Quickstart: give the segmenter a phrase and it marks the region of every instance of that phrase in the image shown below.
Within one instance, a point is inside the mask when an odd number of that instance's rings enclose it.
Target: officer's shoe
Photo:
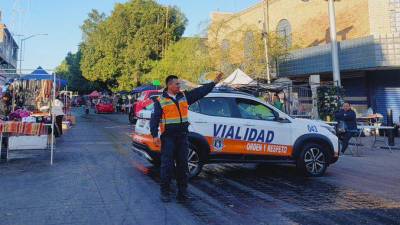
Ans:
[[[171,202],[171,197],[169,191],[161,191],[161,193],[160,197],[161,201],[166,203]]]
[[[189,201],[190,199],[186,190],[179,190],[177,196],[177,202],[180,203],[185,203]]]

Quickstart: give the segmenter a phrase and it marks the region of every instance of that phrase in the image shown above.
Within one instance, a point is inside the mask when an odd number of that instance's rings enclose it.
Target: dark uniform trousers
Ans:
[[[174,134],[165,134],[161,135],[161,191],[169,191],[172,176],[175,169],[176,178],[179,191],[180,190],[186,189],[188,181],[188,164],[187,160],[188,154],[188,140],[187,133],[178,133]]]

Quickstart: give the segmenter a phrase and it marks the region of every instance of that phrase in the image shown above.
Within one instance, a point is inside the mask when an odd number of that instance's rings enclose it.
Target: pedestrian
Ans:
[[[354,135],[357,131],[356,114],[351,108],[351,106],[349,102],[345,102],[343,105],[341,110],[335,113],[335,117],[338,124],[339,130],[338,128],[339,137],[342,142],[342,147],[341,152],[344,153],[348,147],[349,141]]]
[[[176,169],[176,175],[178,190],[177,198],[178,202],[185,202],[188,198],[187,194],[188,164],[187,160],[188,150],[188,107],[212,91],[215,86],[221,79],[223,74],[219,73],[213,82],[189,91],[182,92],[180,89],[180,81],[178,77],[174,75],[170,75],[165,79],[166,87],[161,96],[154,100],[154,112],[151,117],[150,126],[153,141],[156,146],[161,146],[161,191],[161,201],[166,202],[171,201],[170,192],[170,185],[174,168]],[[160,127],[161,136],[158,138],[158,127]]]
[[[278,95],[279,94],[274,94],[273,97],[273,103],[274,107],[280,110],[281,111],[283,111],[283,104],[280,99]]]
[[[63,134],[62,129],[62,123],[64,114],[63,109],[64,105],[62,101],[60,100],[60,96],[57,96],[53,104],[52,111],[52,112],[55,116],[55,123],[57,128],[56,137],[58,137],[62,135]]]

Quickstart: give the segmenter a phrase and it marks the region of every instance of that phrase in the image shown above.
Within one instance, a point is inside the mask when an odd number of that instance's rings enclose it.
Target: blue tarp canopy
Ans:
[[[142,85],[144,86],[140,86],[134,89],[133,89],[131,93],[133,94],[140,93],[144,91],[151,90],[157,90],[159,89],[158,86],[152,85]]]
[[[37,69],[30,74],[25,76],[21,77],[22,80],[53,80],[53,75],[48,74],[48,72],[43,69],[43,68],[39,66]],[[62,79],[56,79],[56,82],[58,86],[64,87],[67,85],[67,81]]]

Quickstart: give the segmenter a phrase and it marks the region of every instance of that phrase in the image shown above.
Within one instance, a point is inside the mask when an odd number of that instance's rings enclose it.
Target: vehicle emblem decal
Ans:
[[[221,152],[224,146],[224,140],[223,138],[215,137],[214,138],[213,143],[214,151],[216,151]]]

